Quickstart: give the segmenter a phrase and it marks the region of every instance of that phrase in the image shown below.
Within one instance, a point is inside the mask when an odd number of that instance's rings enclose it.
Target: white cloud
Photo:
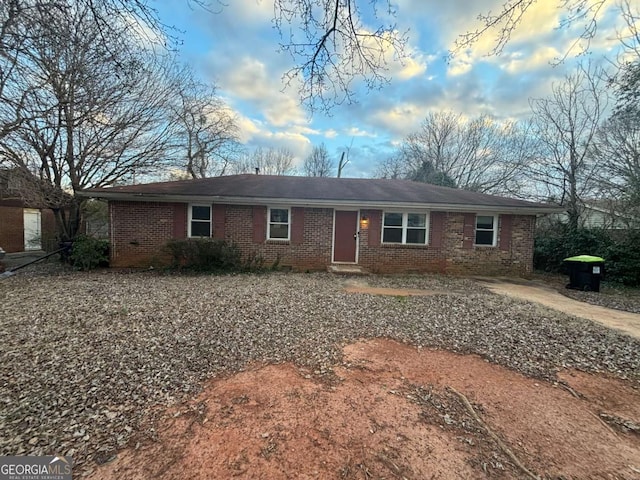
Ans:
[[[308,129],[301,128],[279,129],[272,126],[265,122],[250,118],[238,113],[237,116],[237,124],[239,128],[239,132],[240,142],[250,149],[257,147],[276,148],[286,148],[292,152],[297,162],[301,161],[311,150],[311,143],[309,139],[306,135]]]
[[[412,57],[405,59],[402,63],[401,69],[396,73],[396,77],[402,80],[408,80],[415,77],[419,76],[423,74],[427,71],[427,64],[425,60],[421,57],[416,57],[419,59],[417,60]]]
[[[515,75],[528,71],[540,69],[542,67],[548,67],[561,56],[560,51],[555,47],[543,45],[531,53],[525,55],[522,51],[515,52],[507,55],[504,62],[500,63],[499,67],[508,72]]]
[[[453,58],[450,63],[447,71],[447,75],[452,77],[457,76],[463,75],[468,73],[472,70],[475,60],[471,54],[466,53],[464,54],[460,54]]]
[[[403,103],[396,106],[373,112],[372,117],[372,121],[379,126],[399,136],[403,137],[417,129],[429,110],[428,108],[417,104],[407,103]]]
[[[293,125],[287,129],[290,130],[288,131],[302,135],[319,135],[323,133],[320,130],[312,128],[308,126],[304,125]]]
[[[234,0],[231,2],[225,2],[224,10],[228,10],[224,12],[229,18],[233,18],[238,24],[247,25],[247,23],[264,25],[270,23],[274,13],[272,1],[262,0]]]
[[[559,59],[569,50],[565,37],[575,38],[579,33],[577,24],[570,29],[559,27],[566,10],[557,1],[539,1],[531,4],[512,33],[501,55],[491,55],[501,34],[500,25],[488,30],[473,44],[465,50],[460,52],[452,59],[447,72],[449,76],[457,76],[469,73],[480,62],[492,63],[514,73],[522,69],[529,70],[539,68]],[[483,21],[478,19],[476,14],[492,11],[495,15],[502,10],[502,2],[488,1],[481,4],[473,3],[474,15],[469,15],[469,3],[461,0],[452,0],[450,15],[457,14],[446,23],[448,28],[441,33],[446,48],[451,48],[459,35],[484,28]]]
[[[325,138],[332,139],[337,137],[338,136],[338,132],[334,129],[331,128],[331,129],[326,130],[324,134]]]
[[[249,118],[238,113],[236,121],[239,131],[239,139],[241,143],[246,143],[250,142],[253,138],[259,135],[261,131],[260,125],[256,122]]]
[[[238,60],[235,64],[229,65],[225,71],[221,72],[218,78],[218,83],[227,96],[249,102],[260,111],[267,121],[274,126],[281,127],[291,124],[307,124],[307,113],[302,109],[294,92],[290,91],[283,92],[279,76],[269,71],[265,63],[252,57],[247,56]]]
[[[374,138],[378,136],[376,135],[378,134],[367,131],[361,129],[357,127],[352,127],[348,129],[345,133],[347,136],[356,137],[369,137]]]

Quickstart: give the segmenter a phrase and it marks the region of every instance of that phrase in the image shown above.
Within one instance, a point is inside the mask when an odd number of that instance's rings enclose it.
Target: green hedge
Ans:
[[[167,243],[166,247],[172,259],[172,268],[206,272],[228,272],[259,271],[264,270],[264,262],[261,257],[254,255],[244,259],[237,244],[215,239],[188,239],[184,240],[172,240]]]
[[[550,272],[565,272],[563,268],[563,259],[571,256],[585,254],[599,256],[605,259],[606,279],[632,286],[640,286],[640,230],[625,230],[609,231],[601,229],[588,229],[584,228],[573,230],[561,223],[557,223],[538,230],[535,237],[534,258],[534,268]]]
[[[74,239],[71,252],[69,259],[72,265],[76,268],[82,270],[90,270],[99,267],[107,267],[109,264],[109,242],[106,240],[102,240],[86,235],[79,235]]]

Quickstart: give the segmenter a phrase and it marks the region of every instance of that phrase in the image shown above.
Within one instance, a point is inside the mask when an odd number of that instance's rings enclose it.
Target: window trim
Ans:
[[[188,228],[187,232],[188,238],[212,238],[213,234],[213,209],[211,204],[201,204],[189,203],[188,206]],[[199,236],[192,236],[192,222],[194,221],[192,217],[193,213],[193,207],[207,207],[209,210],[209,221],[208,219],[209,227],[209,237]],[[196,222],[204,223],[207,221],[195,219]]]
[[[382,245],[393,245],[416,246],[424,246],[429,245],[430,211],[418,210],[406,210],[402,211],[392,210],[386,210],[382,212],[380,239]],[[408,227],[408,214],[420,214],[425,215],[425,243],[407,243],[406,240],[408,230],[418,230],[423,228]],[[386,228],[402,228],[402,242],[384,242],[385,220],[385,214],[402,214],[402,226],[390,226]]]
[[[474,231],[474,235],[473,239],[475,247],[487,247],[489,248],[498,246],[497,245],[498,232],[499,224],[498,226],[499,214],[494,214],[485,213],[481,214],[476,214],[475,218]],[[484,232],[493,231],[492,244],[477,244],[477,231],[486,231]],[[493,230],[483,229],[478,230],[478,217],[493,217]]]
[[[291,230],[292,222],[291,211],[291,207],[285,207],[275,206],[273,207],[268,207],[267,212],[267,224],[266,239],[270,241],[279,241],[283,242],[290,241],[291,237]],[[278,238],[280,237],[272,238],[271,235],[271,231],[270,227],[272,224],[277,225],[286,225],[282,222],[271,222],[271,210],[287,210],[288,214],[287,231],[287,238]]]

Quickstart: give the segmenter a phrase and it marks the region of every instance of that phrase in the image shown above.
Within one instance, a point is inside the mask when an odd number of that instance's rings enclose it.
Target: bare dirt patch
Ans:
[[[322,378],[305,369],[288,364],[256,365],[235,375],[210,381],[196,398],[182,406],[160,412],[144,431],[153,433],[154,441],[139,435],[132,444],[138,447],[122,451],[113,461],[98,468],[90,478],[97,480],[115,479],[286,478],[416,478],[527,478],[467,410],[456,391],[466,396],[481,419],[529,470],[544,478],[640,478],[640,437],[635,431],[612,425],[602,413],[636,424],[640,422],[640,392],[633,382],[568,370],[560,374],[571,388],[527,377],[473,355],[461,355],[439,350],[417,348],[389,340],[378,339],[353,343],[344,348],[343,362],[334,369],[335,376]]]

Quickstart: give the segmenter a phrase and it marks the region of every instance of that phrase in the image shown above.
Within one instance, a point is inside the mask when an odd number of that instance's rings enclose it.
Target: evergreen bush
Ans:
[[[79,235],[74,239],[69,259],[74,267],[80,270],[91,270],[100,267],[106,267],[109,263],[109,242],[106,240],[102,240],[86,235]]]
[[[540,229],[536,232],[534,248],[534,268],[545,271],[566,273],[563,267],[563,258],[584,254],[599,256],[605,259],[606,279],[632,286],[640,286],[640,231],[631,229],[612,231],[596,228],[581,228],[573,230],[566,225],[559,222]]]
[[[225,272],[262,271],[264,263],[262,257],[255,255],[251,255],[243,261],[241,252],[237,244],[217,239],[186,239],[184,240],[172,240],[167,243],[166,247],[171,257],[173,268],[212,273]]]

